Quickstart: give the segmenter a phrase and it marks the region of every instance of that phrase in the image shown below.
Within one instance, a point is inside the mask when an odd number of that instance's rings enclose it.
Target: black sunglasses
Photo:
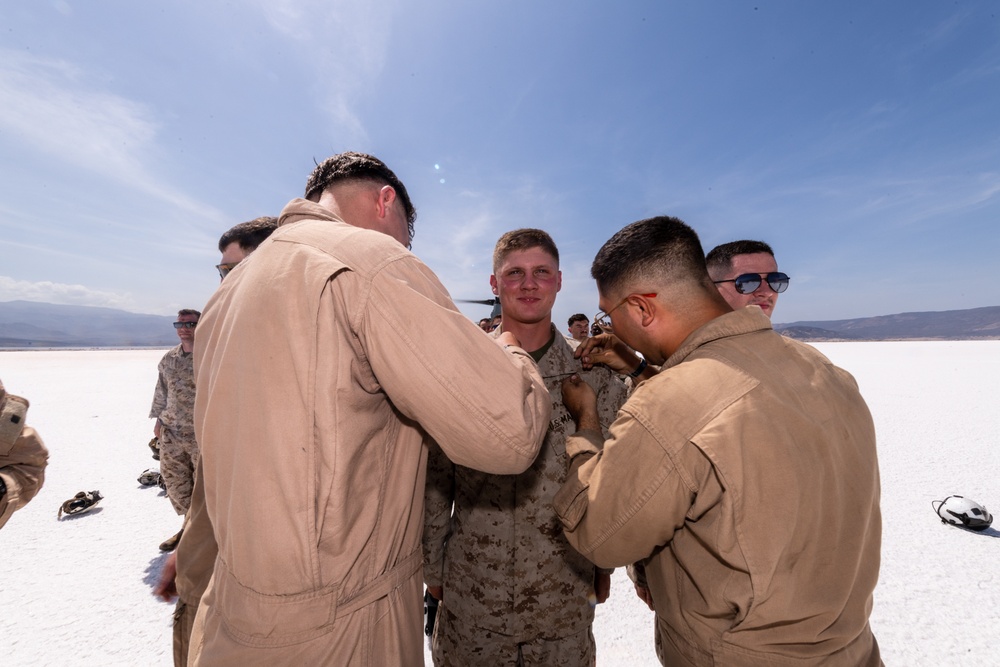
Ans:
[[[218,271],[221,279],[223,279],[241,262],[235,262],[233,263],[227,263],[216,265]]]
[[[713,281],[716,284],[733,282],[737,292],[741,294],[750,294],[754,292],[761,286],[762,280],[765,280],[772,290],[777,293],[782,293],[788,288],[790,277],[781,272],[773,272],[766,274],[749,273],[738,276],[734,279],[727,280]]]
[[[172,326],[176,329],[189,328],[194,328],[197,326],[197,322],[174,322]]]

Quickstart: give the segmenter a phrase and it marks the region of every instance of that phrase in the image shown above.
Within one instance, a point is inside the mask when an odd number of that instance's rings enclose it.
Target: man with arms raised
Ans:
[[[586,384],[572,378],[563,385],[566,405],[574,413],[579,431],[566,442],[572,462],[568,481],[555,496],[554,505],[571,543],[600,566],[612,567],[643,559],[656,613],[658,655],[663,665],[755,667],[766,664],[845,667],[880,665],[879,649],[868,623],[880,557],[879,475],[872,418],[853,378],[810,347],[774,333],[767,317],[757,308],[730,309],[709,277],[697,234],[678,219],[663,217],[637,222],[622,229],[601,248],[592,267],[603,311],[597,319],[611,319],[616,336],[663,369],[637,387],[605,440],[601,433],[596,398]]]
[[[404,185],[381,160],[361,153],[343,153],[318,164],[307,182],[306,199],[293,199],[280,215],[278,231],[223,282],[206,307],[196,345],[196,427],[203,450],[203,496],[219,550],[211,582],[201,602],[191,640],[191,658],[194,665],[421,665],[421,535],[428,436],[459,463],[501,474],[521,473],[535,458],[550,417],[549,396],[534,363],[510,333],[493,342],[458,311],[435,275],[408,250],[415,213]]]
[[[561,381],[576,373],[593,388],[600,425],[608,428],[625,399],[625,385],[603,366],[586,372],[572,354],[576,343],[559,334],[550,317],[561,283],[558,249],[548,233],[537,229],[520,229],[503,234],[495,246],[491,287],[503,305],[502,327],[492,336],[515,335],[537,363],[551,396],[552,418],[539,456],[528,470],[519,475],[490,475],[451,461],[432,444],[428,472],[424,543],[426,584],[431,595],[441,600],[432,641],[432,655],[436,667],[475,667],[480,665],[593,666],[596,656],[591,626],[594,618],[593,600],[604,602],[610,589],[610,571],[597,569],[569,545],[551,508],[552,496],[566,478],[565,438],[573,429],[572,419],[562,402]]]

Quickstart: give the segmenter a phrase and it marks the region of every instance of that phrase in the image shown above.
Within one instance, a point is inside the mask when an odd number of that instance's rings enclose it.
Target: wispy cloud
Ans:
[[[5,135],[54,159],[121,184],[188,212],[196,212],[203,217],[215,215],[213,209],[165,183],[147,167],[161,155],[156,142],[159,125],[153,112],[146,106],[102,89],[104,84],[94,75],[64,60],[39,57],[8,49],[0,49],[0,97],[4,102],[0,107],[0,127]]]
[[[130,310],[134,307],[132,294],[93,290],[79,284],[65,284],[46,281],[36,282],[23,281],[0,275],[0,301],[24,300],[69,305],[97,306]]]
[[[393,31],[392,18],[397,2],[379,0],[256,0],[253,4],[275,31],[288,38],[287,47],[298,49],[304,66],[312,68],[317,92],[322,106],[330,116],[335,133],[344,144],[363,145],[368,143],[368,134],[361,116],[356,109],[359,100],[373,94],[373,88],[384,68]]]

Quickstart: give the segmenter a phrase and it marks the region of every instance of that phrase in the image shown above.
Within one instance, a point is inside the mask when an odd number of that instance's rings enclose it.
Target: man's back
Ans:
[[[203,604],[221,613],[227,635],[245,646],[278,647],[306,642],[334,630],[341,618],[408,581],[405,596],[418,594],[420,516],[426,455],[421,427],[449,444],[453,454],[473,465],[508,471],[523,469],[533,457],[537,431],[535,402],[524,403],[530,378],[514,366],[498,369],[498,378],[519,401],[488,401],[487,389],[466,372],[462,359],[510,356],[465,321],[429,269],[389,236],[344,224],[320,206],[298,199],[285,208],[280,229],[223,282],[205,310],[196,344],[198,395],[195,421],[204,450],[205,499],[219,546],[219,562]],[[419,661],[419,602],[412,599],[415,646],[400,645],[404,663]],[[502,447],[451,446],[453,442],[477,441],[495,428],[508,435]],[[451,423],[457,403],[479,417],[471,425]],[[435,359],[433,340],[460,348],[455,356]],[[206,649],[205,661],[235,658],[234,648]],[[353,649],[342,642],[343,654],[292,653],[343,662]],[[426,317],[436,324],[413,332],[412,323]],[[369,631],[354,630],[344,636],[358,642]],[[488,415],[481,406],[493,404]]]
[[[879,568],[880,528],[878,468],[872,419],[853,379],[810,347],[778,336],[748,311],[726,315],[708,324],[671,357],[661,374],[639,387],[624,410],[645,427],[691,489],[693,503],[685,508],[679,524],[663,526],[670,543],[647,563],[646,572],[662,627],[676,645],[667,647],[698,666],[726,656],[736,664],[753,664],[776,655],[807,660],[844,651],[837,665],[860,664],[867,658],[878,659],[878,650],[867,624]],[[654,467],[649,478],[632,479],[640,494],[663,469]],[[711,657],[704,650],[713,645]]]

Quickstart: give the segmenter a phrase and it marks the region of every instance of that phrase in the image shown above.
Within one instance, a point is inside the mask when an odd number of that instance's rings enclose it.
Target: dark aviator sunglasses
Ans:
[[[790,277],[781,272],[772,272],[765,274],[749,273],[738,276],[734,279],[727,280],[713,281],[716,284],[733,282],[737,292],[741,294],[750,294],[756,291],[761,285],[764,279],[772,290],[777,293],[782,293],[788,288]]]

